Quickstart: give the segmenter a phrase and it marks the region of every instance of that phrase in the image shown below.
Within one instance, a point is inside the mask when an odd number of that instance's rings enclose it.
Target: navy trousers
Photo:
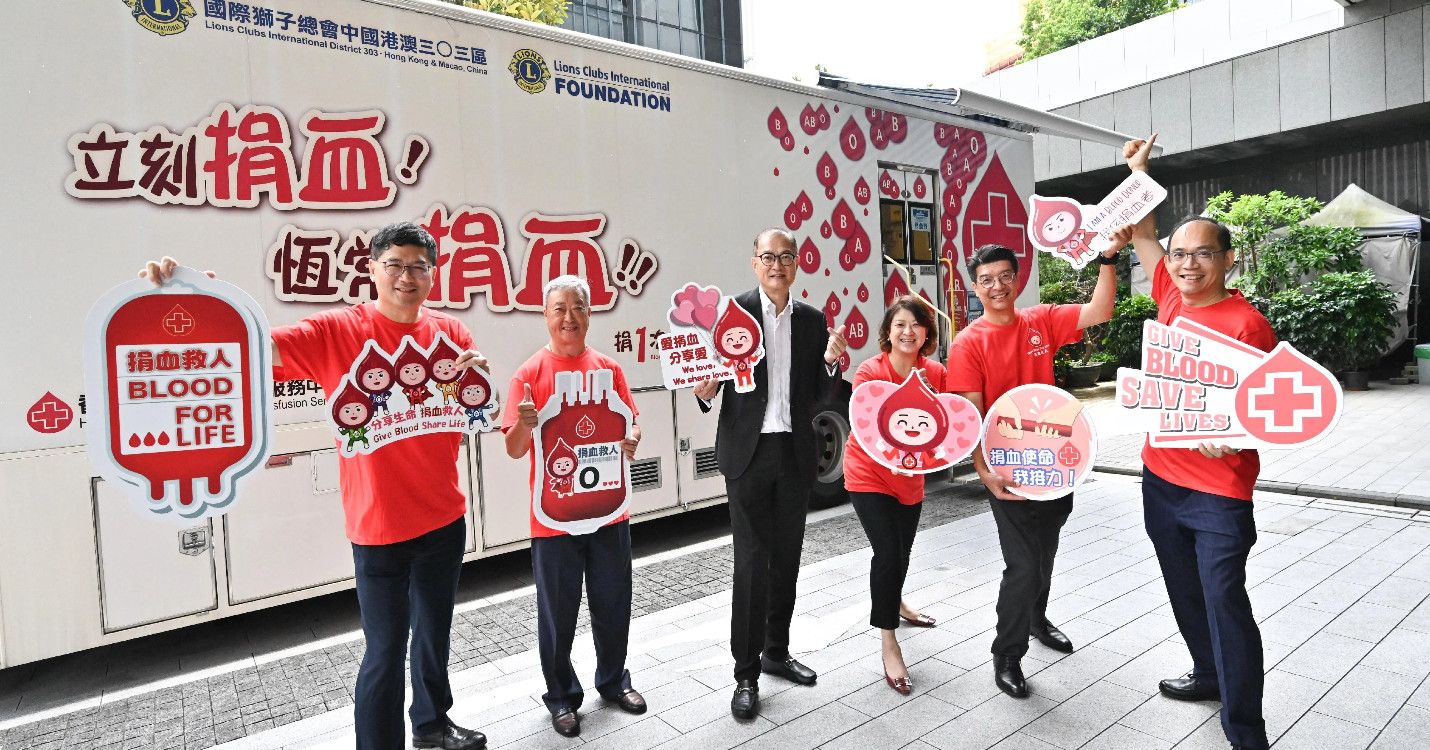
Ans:
[[[357,746],[360,750],[406,747],[402,710],[405,688],[404,669],[408,654],[408,632],[412,633],[410,655],[413,702],[409,712],[413,732],[429,732],[446,726],[453,701],[447,672],[453,611],[466,540],[465,518],[407,541],[383,545],[352,545],[356,575],[356,584],[366,648],[356,682],[354,711]]]
[[[576,631],[584,577],[597,663],[596,689],[603,697],[614,699],[631,686],[630,672],[625,668],[632,606],[632,559],[629,520],[607,525],[588,535],[565,535],[533,538],[531,550],[537,595],[539,652],[547,689],[542,701],[553,714],[564,708],[577,709],[583,703],[584,691],[569,657]]]
[[[1193,675],[1197,681],[1218,682],[1222,698],[1221,724],[1229,742],[1255,750],[1269,748],[1262,711],[1264,669],[1261,637],[1246,590],[1246,561],[1257,537],[1252,502],[1196,491],[1170,483],[1143,467],[1144,524],[1156,551],[1176,622],[1193,658]]]
[[[1028,500],[1012,501],[990,498],[990,507],[995,521],[1005,565],[996,606],[997,617],[996,634],[991,649],[992,655],[1022,658],[1027,652],[1032,627],[1047,625],[1046,612],[1055,560],[1061,530],[1073,509],[1073,494],[1051,500],[1041,501]]]

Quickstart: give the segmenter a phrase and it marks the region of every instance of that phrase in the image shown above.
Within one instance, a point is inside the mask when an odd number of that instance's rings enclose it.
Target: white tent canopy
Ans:
[[[1353,227],[1359,229],[1366,236],[1385,236],[1419,232],[1421,219],[1418,215],[1400,209],[1363,190],[1354,184],[1350,184],[1347,188],[1320,211],[1302,222],[1304,225]]]

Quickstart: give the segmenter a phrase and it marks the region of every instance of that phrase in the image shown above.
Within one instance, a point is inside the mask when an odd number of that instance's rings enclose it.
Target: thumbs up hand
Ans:
[[[535,429],[538,419],[538,410],[534,402],[533,396],[530,384],[523,384],[523,399],[517,404],[518,414],[518,420],[520,424],[528,429]]]
[[[847,329],[847,325],[842,325],[837,328],[828,328],[829,338],[825,354],[824,359],[827,364],[832,364],[838,360],[845,352],[847,347],[847,342],[845,338],[845,333]]]

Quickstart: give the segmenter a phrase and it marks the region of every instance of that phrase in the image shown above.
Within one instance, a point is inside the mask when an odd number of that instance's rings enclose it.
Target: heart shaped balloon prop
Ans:
[[[672,305],[667,316],[672,325],[701,328],[708,331],[713,327],[718,316],[718,309],[721,293],[717,287],[702,287],[690,282],[672,295]]]
[[[908,474],[925,474],[946,468],[968,457],[977,445],[980,420],[977,409],[966,398],[953,394],[939,394],[930,389],[916,369],[901,385],[877,381],[865,382],[853,391],[849,405],[852,432],[859,446],[875,461],[893,471]]]

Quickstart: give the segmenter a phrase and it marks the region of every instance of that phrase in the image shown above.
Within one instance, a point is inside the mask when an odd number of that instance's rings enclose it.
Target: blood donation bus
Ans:
[[[0,26],[16,31],[0,53],[0,210],[10,237],[0,400],[0,668],[349,588],[354,574],[338,493],[338,454],[316,383],[271,383],[272,447],[224,516],[184,524],[143,516],[93,468],[85,444],[96,397],[85,394],[83,330],[89,306],[152,259],[168,255],[246,290],[274,326],[292,323],[319,310],[373,299],[367,246],[375,231],[394,220],[415,220],[435,236],[441,257],[428,303],[465,321],[500,387],[544,339],[542,286],[555,275],[578,272],[592,287],[590,343],[623,364],[645,434],[632,469],[632,516],[637,521],[724,502],[725,487],[714,457],[715,418],[701,415],[691,394],[663,388],[656,339],[668,331],[671,294],[690,281],[736,293],[752,287],[751,239],[766,226],[786,226],[799,240],[798,298],[824,311],[831,326],[848,325],[846,369],[877,352],[876,330],[886,298],[909,291],[925,295],[962,325],[968,318],[964,257],[989,241],[1009,245],[1026,261],[1020,302],[1036,301],[1037,273],[1024,227],[1033,181],[1033,132],[1115,143],[1123,136],[967,92],[884,89],[831,78],[816,87],[426,0],[79,0],[0,4]],[[529,535],[526,463],[507,458],[498,432],[465,442],[458,467],[469,502],[468,560],[522,547]],[[826,447],[817,495],[831,499],[840,493],[847,390],[815,420]],[[175,461],[200,460],[221,435],[199,432],[165,454]]]

